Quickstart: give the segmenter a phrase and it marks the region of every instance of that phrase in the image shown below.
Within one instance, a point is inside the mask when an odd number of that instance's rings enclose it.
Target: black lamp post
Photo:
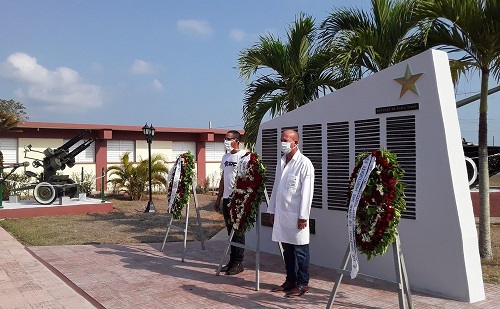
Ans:
[[[144,212],[146,213],[149,212],[155,212],[155,208],[152,199],[152,172],[151,151],[151,144],[154,136],[155,130],[155,129],[152,125],[152,123],[149,127],[146,122],[146,124],[142,129],[148,144],[149,162],[149,200]]]

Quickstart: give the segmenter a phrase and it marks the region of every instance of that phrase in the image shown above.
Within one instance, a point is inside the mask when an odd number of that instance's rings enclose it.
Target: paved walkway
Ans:
[[[30,254],[27,250],[8,233],[4,229],[0,228],[0,308],[95,308],[92,304],[78,293],[69,285],[58,277]]]
[[[177,308],[181,309],[198,308],[325,308],[333,286],[334,271],[318,266],[311,266],[311,292],[300,298],[288,299],[283,294],[269,292],[274,285],[281,284],[284,278],[284,267],[280,257],[261,252],[260,290],[256,292],[254,253],[247,250],[245,261],[246,271],[236,276],[215,276],[215,270],[225,246],[224,241],[216,240],[205,242],[206,250],[202,250],[199,242],[188,243],[184,262],[181,262],[183,243],[167,243],[163,252],[159,252],[160,244],[99,245],[57,246],[25,248],[0,227],[0,308]],[[385,290],[379,286],[360,280],[345,279],[341,285],[333,308],[398,308],[397,292]],[[413,292],[413,308],[500,308],[500,286],[486,284],[487,300],[471,304],[447,300]]]

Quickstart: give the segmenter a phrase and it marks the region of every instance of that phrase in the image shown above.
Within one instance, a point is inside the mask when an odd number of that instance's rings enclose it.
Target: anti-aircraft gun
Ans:
[[[71,168],[75,165],[75,157],[91,145],[97,138],[93,137],[85,141],[70,152],[70,148],[83,139],[84,135],[90,132],[88,129],[83,131],[79,131],[78,135],[74,137],[56,149],[46,148],[43,152],[39,151],[33,150],[31,145],[25,146],[25,158],[33,159],[32,167],[43,167],[43,173],[40,175],[38,183],[29,185],[29,186],[17,189],[17,190],[34,189],[34,197],[37,202],[41,204],[51,204],[58,196],[68,196],[71,198],[77,194],[78,186],[68,175],[57,175],[58,170],[64,170],[67,166]],[[26,154],[30,151],[41,153],[44,155],[43,160],[27,157]],[[36,173],[25,171],[28,176],[36,177]]]
[[[470,187],[474,187],[478,184],[479,180],[479,173],[478,169],[479,163],[479,149],[478,145],[468,142],[463,138],[462,144],[466,161],[466,165]],[[489,177],[500,173],[500,146],[487,146],[488,156],[488,171]]]

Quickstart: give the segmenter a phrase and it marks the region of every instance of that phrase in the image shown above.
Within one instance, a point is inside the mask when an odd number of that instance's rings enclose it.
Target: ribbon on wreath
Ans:
[[[249,152],[247,152],[240,160],[238,163],[238,167],[237,169],[238,175],[242,175],[246,170],[250,161],[251,157],[251,153]]]
[[[366,186],[367,181],[372,171],[375,167],[376,161],[376,156],[370,155],[364,159],[355,182],[349,204],[348,213],[348,227],[349,241],[351,261],[351,274],[350,272],[351,279],[354,279],[359,271],[358,254],[356,243],[356,214],[358,205],[362,195]]]
[[[173,175],[172,187],[168,208],[170,212],[174,203],[178,187],[180,178],[182,165],[181,160],[182,162],[182,157],[178,157],[175,167],[175,174],[174,172],[172,176],[172,169],[170,172],[168,177],[170,181]]]

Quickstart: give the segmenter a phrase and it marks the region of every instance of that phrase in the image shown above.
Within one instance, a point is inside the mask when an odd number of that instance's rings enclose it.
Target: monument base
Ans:
[[[109,213],[113,211],[113,204],[110,202],[103,202],[99,199],[88,198],[84,201],[80,201],[76,198],[66,200],[66,203],[59,205],[57,201],[50,205],[42,205],[33,200],[22,200],[18,203],[11,203],[4,201],[0,210],[0,219],[7,218],[24,218],[44,216],[69,215],[76,214],[103,213]]]

